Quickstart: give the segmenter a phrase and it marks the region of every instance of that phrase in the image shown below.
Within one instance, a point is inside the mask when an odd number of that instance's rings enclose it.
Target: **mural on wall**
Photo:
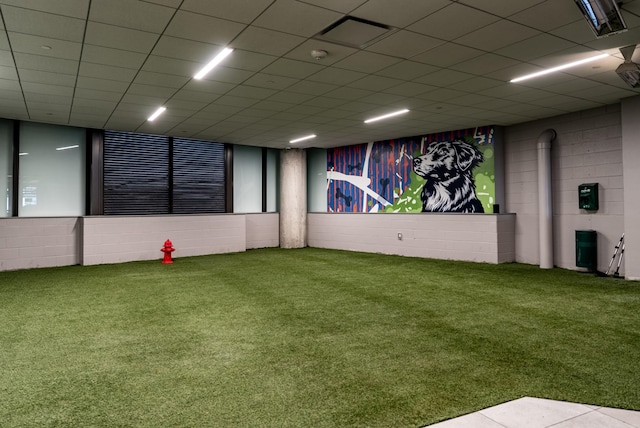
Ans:
[[[493,212],[495,185],[493,152],[494,144],[494,129],[490,126],[475,128],[336,148],[327,150],[327,192],[329,212],[461,212],[474,213]]]

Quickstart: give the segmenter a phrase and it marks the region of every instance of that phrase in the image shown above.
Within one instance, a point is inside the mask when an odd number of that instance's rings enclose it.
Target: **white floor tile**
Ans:
[[[480,413],[499,423],[508,428],[545,428],[563,421],[593,411],[591,408],[580,404],[572,403],[568,403],[543,399],[526,397],[480,411]]]

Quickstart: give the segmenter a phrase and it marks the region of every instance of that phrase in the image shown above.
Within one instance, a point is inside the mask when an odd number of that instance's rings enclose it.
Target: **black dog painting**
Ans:
[[[472,172],[483,160],[483,154],[472,144],[459,140],[445,141],[431,143],[427,148],[426,153],[413,159],[413,167],[416,174],[426,179],[421,195],[422,205],[422,212],[445,212],[484,213],[483,207],[476,195],[476,187]]]

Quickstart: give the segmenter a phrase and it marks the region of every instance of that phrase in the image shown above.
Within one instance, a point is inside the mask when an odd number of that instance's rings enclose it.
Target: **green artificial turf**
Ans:
[[[518,264],[492,265],[411,258],[306,248],[297,250],[269,249],[203,257],[177,258],[172,266],[156,261],[86,267],[52,268],[0,273],[0,427],[90,426],[103,427],[350,427],[418,427],[524,396],[531,396],[640,410],[640,285],[636,282]]]

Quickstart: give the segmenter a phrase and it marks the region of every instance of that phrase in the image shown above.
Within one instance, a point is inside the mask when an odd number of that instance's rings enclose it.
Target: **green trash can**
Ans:
[[[575,230],[576,248],[576,266],[587,268],[594,273],[597,269],[597,232],[594,230]]]

